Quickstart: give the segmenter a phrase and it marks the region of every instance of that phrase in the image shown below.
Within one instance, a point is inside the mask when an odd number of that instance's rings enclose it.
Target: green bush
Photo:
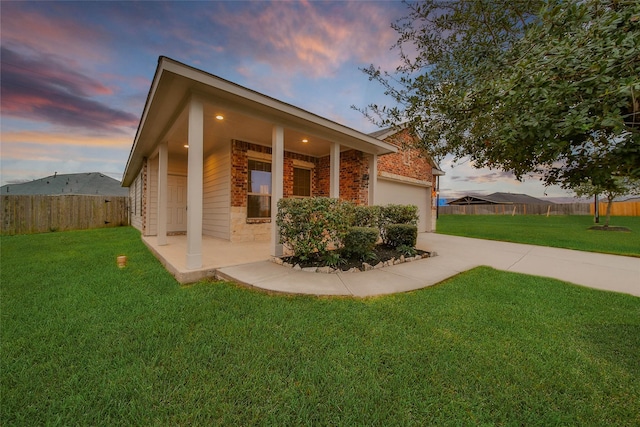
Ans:
[[[351,227],[345,235],[343,241],[343,252],[348,256],[354,255],[362,259],[363,259],[370,255],[373,251],[378,238],[378,229],[373,227]]]
[[[400,205],[390,204],[385,206],[380,207],[380,223],[385,226],[389,224],[407,224],[417,226],[418,220],[418,208],[414,205]]]
[[[386,244],[389,244],[387,235],[388,231],[388,226],[392,224],[403,224],[417,226],[418,220],[418,208],[414,205],[400,205],[391,204],[380,207],[379,225],[380,233],[383,240]]]
[[[276,223],[280,229],[280,242],[293,250],[294,254],[303,260],[311,259],[312,254],[316,254],[319,258],[324,259],[328,254],[331,245],[338,247],[349,227],[350,223],[349,219],[353,206],[350,202],[341,201],[336,199],[321,197],[298,199],[292,198],[279,200]]]
[[[342,253],[349,255],[353,254],[363,258],[372,254],[379,235],[381,235],[385,243],[395,247],[402,245],[415,246],[417,237],[418,208],[413,205],[357,206],[350,202],[324,197],[281,199],[278,203],[278,212],[276,218],[276,223],[280,230],[280,242],[289,248],[302,260],[308,260],[314,257],[337,264],[338,252],[330,250],[343,248]],[[394,225],[405,225],[408,227],[398,229]]]
[[[403,246],[415,247],[417,240],[417,226],[408,224],[390,224],[386,226],[385,243],[395,248]]]
[[[379,229],[381,206],[353,206],[353,219],[352,224],[356,227],[373,227]]]

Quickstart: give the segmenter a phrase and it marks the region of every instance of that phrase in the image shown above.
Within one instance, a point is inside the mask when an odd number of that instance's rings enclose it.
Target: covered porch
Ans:
[[[249,242],[233,243],[227,240],[202,235],[202,264],[200,268],[193,269],[188,267],[185,255],[188,243],[186,234],[167,236],[166,244],[160,245],[156,236],[143,236],[142,239],[145,244],[154,254],[168,271],[181,283],[192,283],[205,278],[215,278],[217,269],[261,261],[270,260],[270,242]]]
[[[175,259],[171,264],[179,271],[207,271],[232,261],[235,248],[246,246],[245,255],[255,250],[258,260],[283,254],[275,221],[278,201],[284,197],[295,197],[288,174],[294,167],[315,169],[316,181],[310,195],[347,198],[345,193],[353,184],[352,175],[367,184],[359,186],[368,190],[360,199],[369,204],[375,203],[378,155],[397,151],[397,147],[324,118],[170,59],[161,57],[123,178],[123,185],[128,186],[140,181],[140,205],[144,206],[140,227],[145,241],[159,257]],[[247,185],[247,158],[267,166],[270,181]],[[175,207],[171,177],[181,177],[184,183],[184,205]],[[350,152],[359,152],[359,168],[345,179],[340,176],[347,171],[343,157]],[[253,233],[267,236],[268,243],[234,241],[239,229],[247,236]],[[259,199],[259,206],[253,210],[261,215],[249,215],[247,197],[250,203]],[[183,215],[184,229],[173,229],[175,217]],[[171,236],[177,230],[185,235]],[[228,247],[220,252],[214,248]]]

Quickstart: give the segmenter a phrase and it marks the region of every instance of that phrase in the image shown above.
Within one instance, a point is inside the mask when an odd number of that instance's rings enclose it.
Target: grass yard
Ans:
[[[427,289],[405,294],[366,299],[271,295],[221,282],[204,282],[181,288],[144,247],[136,231],[130,228],[1,237],[0,425],[458,425],[640,425],[640,298],[578,287],[558,281],[479,268]],[[128,254],[129,266],[121,270],[116,267],[116,255]]]
[[[504,215],[440,215],[437,226],[438,233],[461,236],[538,245],[640,257],[640,217],[612,217],[611,226],[621,226],[629,228],[632,232],[620,232],[588,230],[594,224],[592,216],[566,216],[520,215],[516,216]]]

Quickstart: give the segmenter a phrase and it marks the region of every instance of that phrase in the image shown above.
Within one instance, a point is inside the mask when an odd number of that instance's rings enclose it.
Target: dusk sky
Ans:
[[[406,14],[406,6],[399,2],[377,1],[309,2],[82,2],[2,2],[0,6],[1,50],[1,184],[22,182],[59,173],[102,172],[119,180],[123,172],[159,57],[164,55],[366,133],[378,129],[350,106],[365,107],[369,103],[389,104],[379,84],[370,81],[360,69],[372,64],[392,71],[398,63],[398,52],[390,49],[398,37],[389,25]],[[488,194],[495,191],[523,193],[543,198],[546,189],[534,178],[521,183],[505,172],[473,168],[462,160],[455,167],[445,158],[440,167],[447,173],[441,180],[442,197],[453,197],[469,192]],[[556,188],[546,188],[547,196],[568,196],[566,192]]]

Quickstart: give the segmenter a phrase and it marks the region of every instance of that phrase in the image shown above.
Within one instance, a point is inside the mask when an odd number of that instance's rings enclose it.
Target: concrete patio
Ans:
[[[204,278],[215,278],[217,269],[261,261],[269,260],[270,242],[256,243],[252,242],[244,243],[233,243],[229,241],[206,236],[202,236],[202,268],[194,270],[186,269],[186,257],[187,235],[182,235],[167,236],[167,244],[161,246],[157,244],[157,238],[153,236],[143,236],[143,241],[173,276],[181,283],[192,283]]]
[[[300,271],[281,266],[269,261],[269,243],[232,243],[218,239],[203,237],[203,268],[198,270],[187,270],[185,256],[186,236],[169,236],[167,246],[156,246],[154,237],[146,237],[144,241],[180,283],[193,282],[206,277],[224,279],[275,292],[318,295],[338,295],[362,297],[411,291],[433,285],[460,273],[481,265],[485,265],[502,270],[553,278],[588,287],[640,296],[640,258],[595,253],[427,233],[419,233],[417,248],[439,254],[434,257],[366,272],[325,274]]]

